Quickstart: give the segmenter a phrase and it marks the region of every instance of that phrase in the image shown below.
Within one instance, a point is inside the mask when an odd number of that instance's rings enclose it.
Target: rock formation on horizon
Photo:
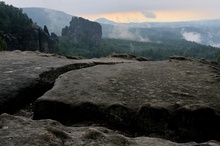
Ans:
[[[7,46],[6,50],[12,51],[13,50],[32,51],[36,51],[52,53],[54,52],[54,45],[57,43],[57,39],[56,40],[52,37],[40,27],[34,24],[32,24],[32,26],[27,27],[23,34],[13,34],[9,33],[4,35],[4,39],[6,42]],[[59,38],[57,37],[56,37],[54,38]]]
[[[101,43],[102,31],[101,25],[99,23],[90,21],[80,17],[72,17],[72,19],[70,22],[70,26],[66,26],[66,27],[62,29],[62,36],[65,36],[71,39],[71,41],[72,41],[77,44],[83,44],[87,47],[90,47],[99,45]]]

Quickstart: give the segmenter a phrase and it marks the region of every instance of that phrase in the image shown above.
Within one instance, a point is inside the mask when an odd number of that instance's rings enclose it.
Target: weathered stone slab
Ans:
[[[0,114],[4,112],[11,113],[23,106],[34,100],[40,96],[45,92],[51,88],[52,88],[54,82],[58,76],[68,71],[88,67],[93,66],[99,64],[111,64],[123,62],[123,59],[117,59],[109,58],[97,60],[98,59],[90,60],[77,60],[67,59],[64,57],[56,55],[37,52],[33,52],[27,51],[23,52],[19,51],[15,51],[11,52],[0,52]]]
[[[102,65],[69,72],[60,76],[57,80],[54,87],[40,98],[36,101],[34,119],[40,119],[51,118],[66,124],[73,124],[87,121],[104,124],[104,123],[111,127],[132,133],[148,135],[157,135],[177,141],[206,141],[212,139],[220,140],[220,99],[219,64],[212,64],[208,62],[192,60],[168,60],[166,61],[155,61],[121,64],[114,65],[110,66]]]
[[[36,121],[22,117],[13,116],[6,114],[2,114],[0,117],[0,146],[37,146],[41,145],[46,146],[76,146],[84,145],[95,146],[103,146],[101,145],[110,146],[157,146],[161,145],[166,146],[193,146],[198,145],[215,146],[219,146],[220,143],[216,141],[210,141],[203,143],[194,143],[196,142],[182,143],[180,144],[172,142],[171,141],[158,138],[142,137],[130,138],[122,135],[118,133],[103,127],[92,126],[88,127],[66,127],[59,123],[55,121],[51,120],[40,120]]]

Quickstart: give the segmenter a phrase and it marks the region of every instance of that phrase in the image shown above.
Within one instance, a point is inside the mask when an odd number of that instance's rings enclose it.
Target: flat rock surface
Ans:
[[[46,91],[49,90],[57,77],[61,74],[71,70],[87,67],[93,66],[97,64],[111,64],[125,62],[129,60],[116,59],[110,58],[84,60],[78,60],[68,59],[64,57],[56,55],[37,52],[33,52],[27,51],[23,52],[19,51],[14,51],[12,52],[0,52],[0,113],[7,112],[13,112],[13,108],[16,108],[19,104],[18,105],[19,100],[22,101],[30,101],[35,99]]]
[[[195,145],[199,143],[202,145],[219,145],[220,136],[220,67],[218,63],[211,62],[204,60],[196,60],[179,58],[162,61],[154,61],[140,62],[133,60],[129,60],[114,58],[88,59],[78,60],[68,59],[64,57],[55,55],[36,52],[28,52],[14,51],[12,52],[0,52],[0,145],[37,145],[41,144],[50,145],[146,145]],[[23,114],[27,117],[33,117],[35,120],[3,114],[4,112],[13,114],[26,105],[31,105],[29,112]],[[52,120],[40,120],[42,119],[51,119],[56,120],[65,125],[70,127],[66,127]],[[21,109],[17,115],[23,115]],[[174,143],[181,142],[182,144]]]
[[[220,143],[216,141],[210,141],[203,143],[197,143],[193,142],[185,143],[180,144],[172,142],[171,141],[158,138],[141,137],[131,138],[122,135],[116,132],[103,127],[92,126],[88,127],[66,127],[59,123],[55,121],[51,120],[41,120],[35,121],[23,117],[19,117],[13,116],[6,114],[2,114],[0,117],[0,146],[37,146],[41,145],[46,146],[71,146],[75,145],[80,146],[86,145],[91,146],[116,146],[114,145],[121,146],[156,146],[160,145],[167,146],[193,146],[197,145],[212,146],[219,146]]]
[[[220,83],[218,80],[219,73],[208,65],[195,61],[179,61],[174,60],[170,61],[153,61],[124,64],[119,64],[110,66],[102,65],[69,72],[60,76],[56,81],[55,85],[52,90],[48,92],[38,100],[51,100],[71,104],[75,104],[79,102],[91,102],[97,104],[103,104],[107,106],[115,103],[127,106],[136,107],[149,103],[161,106],[173,104],[192,105],[210,106],[220,110]]]
[[[101,121],[123,131],[127,130],[132,133],[151,135],[158,135],[179,141],[191,141],[189,140],[202,141],[213,139],[220,140],[220,114],[220,97],[219,66],[206,61],[188,60],[167,60],[163,61],[151,61],[112,65],[112,66],[101,65],[69,72],[59,76],[53,88],[37,100],[35,107],[34,119],[48,118],[55,119],[66,124],[73,124],[84,121]]]

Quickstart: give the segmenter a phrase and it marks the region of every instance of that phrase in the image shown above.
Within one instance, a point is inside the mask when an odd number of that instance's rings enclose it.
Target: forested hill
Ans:
[[[0,27],[2,31],[3,29],[5,33],[17,33],[18,31],[22,31],[26,27],[31,26],[33,22],[32,21],[27,15],[22,12],[22,9],[21,9],[14,7],[11,4],[10,6],[5,4],[4,2],[0,1],[0,21]]]
[[[43,30],[42,28],[33,23],[32,19],[27,16],[21,9],[11,6],[13,5],[8,5],[1,1],[0,2],[0,50],[31,50],[33,51],[38,50],[44,52],[53,52],[53,50],[55,43],[54,39],[50,36],[49,32],[46,26],[45,26]],[[52,35],[55,36],[57,35]]]
[[[216,61],[218,55],[220,56],[219,51],[219,49],[211,46],[207,46],[203,45],[197,43],[184,40],[161,39],[161,42],[142,42],[127,40],[113,39],[109,39],[105,38],[107,39],[103,39],[102,48],[102,50],[96,53],[100,53],[102,52],[107,54],[111,51],[110,50],[116,53],[129,53],[133,54],[137,56],[142,56],[153,59],[154,60],[163,60],[168,58],[171,56],[182,56],[201,59],[202,58],[210,60]]]
[[[31,27],[32,23],[32,20],[28,18],[29,17],[25,14],[23,14],[21,9],[16,8],[11,5],[10,6],[5,4],[4,2],[0,1],[0,32],[1,30],[0,37],[0,50],[6,49],[7,46],[5,40],[4,38],[3,40],[4,34],[8,34],[10,38],[11,39],[15,39],[13,38],[19,35],[17,34],[21,34],[27,27]]]

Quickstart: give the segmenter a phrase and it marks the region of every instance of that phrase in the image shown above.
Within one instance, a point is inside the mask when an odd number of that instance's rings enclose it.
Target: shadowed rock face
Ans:
[[[180,144],[157,138],[137,137],[142,136],[158,137],[178,142],[185,142],[194,141],[209,145],[219,145],[217,141],[206,142],[210,140],[215,140],[220,141],[220,103],[219,98],[220,96],[219,83],[220,68],[218,63],[210,62],[203,60],[192,60],[175,57],[169,60],[163,61],[154,61],[140,62],[133,60],[126,60],[115,58],[108,58],[84,60],[73,60],[60,56],[35,52],[25,52],[16,51],[12,52],[0,52],[0,115],[0,145],[11,145],[15,144],[20,145],[36,145],[42,143],[50,145],[74,145],[86,144],[93,145],[175,145],[194,145],[197,143],[188,143]],[[53,119],[72,127],[67,127],[50,120],[35,121],[21,117],[10,116],[2,113],[12,113],[24,106],[33,102],[35,105],[28,106],[34,111],[34,119]],[[24,115],[31,118],[32,112],[27,112],[28,109],[22,109],[15,115]],[[137,138],[129,138],[122,135],[133,136]],[[29,140],[32,136],[35,140]],[[35,102],[34,101],[40,96],[42,96]],[[21,113],[26,110],[27,114]]]
[[[141,137],[131,138],[122,135],[116,132],[103,127],[94,126],[86,127],[66,127],[59,123],[55,121],[51,120],[40,120],[36,121],[22,117],[17,117],[5,114],[0,115],[0,145],[5,146],[14,146],[12,145],[21,146],[37,146],[41,145],[48,146],[54,145],[55,146],[62,146],[60,145],[66,146],[81,145],[100,146],[104,145],[111,146],[144,146],[149,145],[149,146],[153,145],[174,146],[191,146],[200,145],[215,146],[220,145],[220,143],[216,141],[211,141],[199,144],[194,142],[178,144],[170,141],[158,138]]]
[[[65,36],[70,38],[71,40],[72,41],[77,44],[84,44],[87,46],[91,47],[91,45],[98,45],[101,43],[102,31],[101,25],[99,23],[90,21],[80,17],[73,17],[71,21],[70,22],[70,26],[66,26],[66,27],[62,29],[62,36]]]
[[[30,51],[36,51],[52,53],[54,52],[54,45],[58,43],[58,40],[54,38],[58,37],[53,33],[51,34],[54,34],[50,36],[49,32],[44,30],[46,30],[48,29],[43,29],[38,26],[34,24],[31,25],[33,26],[29,26],[22,31],[22,34],[6,34],[4,35],[4,39],[5,39],[7,44],[7,48],[6,50],[10,51],[15,50]]]

